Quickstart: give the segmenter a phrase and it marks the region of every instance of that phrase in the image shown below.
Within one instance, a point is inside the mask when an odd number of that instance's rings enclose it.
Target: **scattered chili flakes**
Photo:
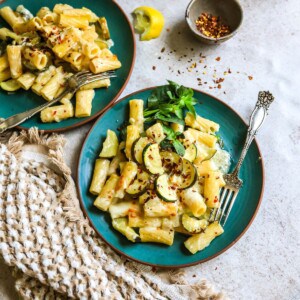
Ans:
[[[198,18],[195,23],[198,30],[204,35],[208,37],[217,38],[219,38],[227,35],[232,32],[231,31],[230,27],[224,23],[222,19],[218,16],[214,16],[211,14],[206,13],[202,13]]]
[[[253,76],[248,76],[249,81],[250,80],[253,80]]]
[[[221,57],[218,57],[214,60],[219,61],[221,60]]]
[[[221,89],[222,85],[221,87],[221,84],[218,84],[217,88],[218,86],[218,89]]]

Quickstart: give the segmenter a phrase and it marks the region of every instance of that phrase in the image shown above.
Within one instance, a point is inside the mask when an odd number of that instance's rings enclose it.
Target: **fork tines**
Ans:
[[[220,204],[219,208],[217,208],[213,209],[210,215],[209,221],[212,222],[218,221],[222,226],[224,226],[227,220],[233,206],[235,200],[239,191],[234,188],[233,188],[225,186],[225,187],[221,189],[220,194]]]

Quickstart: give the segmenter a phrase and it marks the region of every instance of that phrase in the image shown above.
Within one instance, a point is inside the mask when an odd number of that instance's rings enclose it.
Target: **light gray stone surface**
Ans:
[[[123,94],[128,94],[142,88],[162,84],[168,79],[208,92],[226,102],[247,119],[256,101],[258,90],[270,90],[277,99],[272,106],[267,120],[258,138],[265,164],[266,177],[264,198],[259,212],[253,224],[240,241],[222,255],[206,263],[185,270],[191,282],[203,278],[208,278],[233,299],[247,299],[300,300],[300,289],[299,272],[300,268],[299,251],[299,203],[300,129],[299,118],[300,112],[298,90],[300,78],[299,74],[300,60],[300,4],[299,0],[247,0],[241,1],[244,9],[244,23],[238,35],[226,43],[219,46],[205,46],[198,43],[189,32],[184,21],[184,14],[188,1],[161,1],[157,0],[141,1],[118,0],[128,14],[138,5],[152,5],[164,13],[166,20],[165,30],[159,39],[148,42],[137,42],[137,59],[131,79]],[[66,158],[75,174],[78,152],[90,124],[81,128],[65,134],[69,142],[66,148]],[[0,262],[0,300],[17,299],[12,288],[13,282],[6,268]],[[221,89],[210,89],[215,69],[217,78],[224,77]],[[203,82],[207,81],[208,85],[198,86],[196,78],[201,78]],[[189,72],[186,68],[190,66],[195,61],[198,66]],[[199,63],[200,51],[206,58],[203,63]],[[228,75],[222,75],[229,68],[233,72]],[[219,63],[214,59],[221,56]],[[249,80],[247,76],[253,76],[253,80]],[[159,52],[165,46],[165,52]]]

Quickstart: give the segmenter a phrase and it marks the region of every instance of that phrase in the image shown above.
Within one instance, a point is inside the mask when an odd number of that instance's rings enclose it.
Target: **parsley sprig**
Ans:
[[[156,88],[148,98],[148,107],[145,109],[144,114],[145,122],[149,122],[159,120],[168,122],[172,122],[184,125],[184,121],[183,110],[186,109],[190,111],[195,117],[196,115],[194,106],[197,102],[195,98],[193,97],[194,93],[192,89],[180,85],[172,81],[168,81],[168,85]]]

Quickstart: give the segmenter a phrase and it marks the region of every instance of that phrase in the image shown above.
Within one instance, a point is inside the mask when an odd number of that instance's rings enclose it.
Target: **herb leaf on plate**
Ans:
[[[185,149],[183,145],[179,140],[178,138],[180,138],[184,135],[180,132],[176,132],[172,129],[171,128],[164,125],[161,126],[163,126],[163,130],[166,135],[166,138],[161,142],[160,146],[163,148],[168,148],[173,147],[179,156],[184,156],[185,152]]]
[[[176,83],[172,81],[168,81],[168,85],[156,88],[151,94],[148,99],[148,105],[144,112],[145,122],[150,122],[156,120],[160,120],[164,121],[177,123],[184,124],[183,117],[183,109],[188,109],[195,117],[196,115],[194,106],[198,101],[193,97],[194,93],[192,89],[183,86]]]

